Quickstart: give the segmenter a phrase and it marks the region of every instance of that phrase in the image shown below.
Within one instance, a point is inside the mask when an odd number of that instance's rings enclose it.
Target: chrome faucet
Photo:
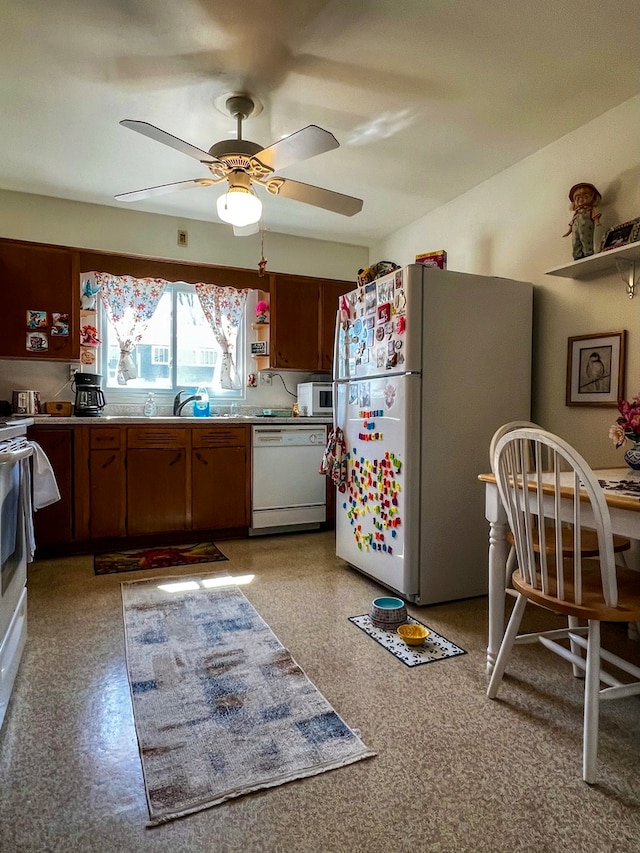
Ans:
[[[195,394],[190,396],[183,400],[181,398],[184,392],[180,391],[174,398],[173,407],[173,416],[180,416],[182,410],[189,402],[194,401],[201,400],[203,396]]]

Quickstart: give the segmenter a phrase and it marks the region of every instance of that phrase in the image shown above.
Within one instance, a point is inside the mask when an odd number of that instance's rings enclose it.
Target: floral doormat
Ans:
[[[341,717],[309,679],[234,582],[232,576],[193,574],[122,583],[126,662],[151,826],[211,807],[237,797],[343,767],[375,755]]]
[[[419,621],[411,617],[407,618],[408,623],[421,625],[431,631],[422,646],[408,646],[401,638],[395,629],[386,629],[377,627],[371,622],[369,614],[359,616],[349,617],[349,620],[389,651],[406,665],[412,667],[422,664],[438,661],[465,654],[466,651]]]
[[[152,548],[137,549],[103,554],[94,555],[94,573],[98,575],[149,569],[154,569],[221,561],[228,559],[212,542],[174,546],[160,546]]]

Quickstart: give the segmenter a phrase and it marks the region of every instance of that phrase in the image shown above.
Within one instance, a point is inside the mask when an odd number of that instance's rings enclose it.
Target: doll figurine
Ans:
[[[81,308],[84,310],[94,310],[96,305],[96,295],[100,289],[100,284],[93,287],[88,279],[84,284],[81,296]]]
[[[602,197],[595,186],[589,183],[578,183],[570,189],[569,196],[574,214],[568,230],[562,237],[572,235],[572,251],[574,261],[594,254],[594,226],[599,223],[601,214],[594,211]]]

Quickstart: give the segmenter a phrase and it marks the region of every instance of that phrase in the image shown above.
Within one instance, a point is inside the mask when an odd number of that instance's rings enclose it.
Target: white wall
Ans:
[[[573,443],[593,466],[622,465],[622,451],[614,449],[608,438],[608,428],[618,414],[615,407],[565,407],[567,337],[627,329],[626,397],[640,393],[640,290],[633,301],[627,297],[624,284],[616,271],[583,282],[546,275],[545,271],[572,261],[570,237],[561,239],[572,216],[567,192],[578,181],[592,182],[601,193],[602,231],[640,215],[640,95],[615,108],[437,210],[371,246],[369,260],[387,259],[405,265],[421,252],[445,248],[450,270],[530,280],[535,284],[534,312],[533,419]],[[500,328],[496,317],[496,335]]]
[[[0,237],[147,256],[252,269],[256,269],[261,255],[260,236],[234,237],[228,226],[59,199],[0,190]],[[355,281],[358,269],[368,264],[368,248],[266,232],[264,238],[264,253],[268,260],[267,271]],[[29,388],[40,390],[42,400],[73,400],[73,394],[68,383],[68,366],[49,362],[21,360],[0,360],[0,399],[11,399],[12,389]],[[290,406],[295,399],[285,391],[282,380],[275,377],[271,388],[246,389],[246,405],[267,407]],[[295,393],[297,382],[308,378],[307,374],[283,372],[282,377],[288,388]],[[177,246],[177,232],[180,228],[188,231],[188,247]]]

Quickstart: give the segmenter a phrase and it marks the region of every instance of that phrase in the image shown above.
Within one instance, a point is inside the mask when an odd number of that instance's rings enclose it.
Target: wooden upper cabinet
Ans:
[[[334,325],[339,295],[352,289],[354,285],[350,282],[317,279],[305,277],[272,275],[270,286],[270,318],[271,322],[270,367],[274,369],[285,369],[305,371],[330,371],[332,366]]]
[[[318,370],[320,342],[320,289],[318,280],[303,277],[287,276],[272,276],[270,299],[270,321],[271,325],[270,368],[309,371]]]
[[[80,355],[79,332],[79,270],[77,254],[68,248],[0,239],[0,289],[3,301],[3,333],[0,337],[0,356],[26,359],[77,360]],[[68,335],[51,335],[52,316],[54,312],[68,315]],[[47,326],[40,329],[29,329],[27,311],[46,312]],[[40,336],[46,345],[39,349],[27,349],[27,333]]]

